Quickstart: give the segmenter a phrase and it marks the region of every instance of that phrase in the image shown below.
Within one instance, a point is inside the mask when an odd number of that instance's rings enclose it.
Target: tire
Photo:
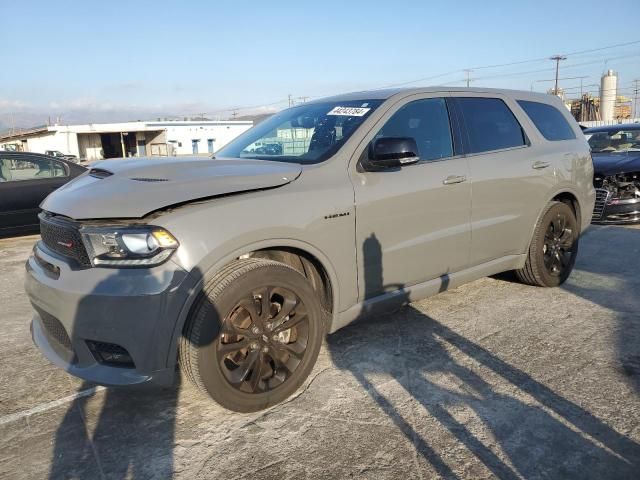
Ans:
[[[578,251],[579,241],[579,225],[573,209],[565,203],[555,201],[549,204],[536,225],[524,268],[514,272],[520,281],[526,284],[543,287],[555,287],[563,283],[569,276],[574,266]]]
[[[189,315],[179,346],[179,362],[186,377],[196,386],[225,408],[239,412],[249,412],[261,410],[282,402],[297,390],[310,373],[317,359],[324,333],[323,314],[319,298],[306,278],[288,265],[270,260],[252,258],[237,260],[226,266],[207,283]]]

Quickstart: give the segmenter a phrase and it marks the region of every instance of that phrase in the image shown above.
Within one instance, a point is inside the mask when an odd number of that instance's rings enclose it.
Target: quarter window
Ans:
[[[67,173],[63,165],[56,161],[45,159],[36,159],[32,158],[28,159],[4,158],[0,158],[0,182],[35,180],[46,179],[56,177],[66,177]]]
[[[477,153],[523,146],[527,144],[526,137],[521,126],[509,108],[501,99],[493,98],[464,97],[455,99],[463,116],[468,138],[468,153]]]
[[[518,103],[529,117],[545,139],[552,141],[571,140],[576,138],[575,133],[561,112],[553,106],[538,102],[518,100]]]
[[[447,108],[444,98],[430,98],[411,102],[404,106],[391,117],[374,138],[403,137],[410,137],[415,139],[421,160],[436,160],[453,156],[452,138]]]

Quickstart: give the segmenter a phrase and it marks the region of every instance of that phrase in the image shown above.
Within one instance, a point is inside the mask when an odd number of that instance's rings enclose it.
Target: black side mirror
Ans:
[[[370,145],[369,158],[365,165],[365,169],[370,170],[375,170],[393,168],[397,168],[415,163],[419,161],[419,157],[417,145],[415,139],[410,137],[389,137],[385,138],[378,138]]]

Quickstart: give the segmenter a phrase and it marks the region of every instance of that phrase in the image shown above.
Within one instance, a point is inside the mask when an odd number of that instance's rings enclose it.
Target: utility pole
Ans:
[[[290,108],[293,104],[292,99],[292,95],[290,94],[288,94],[288,105]]]
[[[311,97],[308,96],[302,96],[297,98],[303,102],[301,103],[306,103],[306,100]]]
[[[640,79],[637,79],[633,81],[634,85],[634,90],[633,111],[633,118],[639,118],[638,113],[638,97],[639,91]]]
[[[466,74],[466,86],[467,88],[470,86],[470,82],[473,80],[470,77],[470,73],[474,70],[469,69],[465,69],[464,71]]]
[[[553,56],[549,59],[556,61],[555,85],[554,90],[554,95],[558,96],[558,85],[559,65],[560,61],[565,60],[566,60],[567,56],[558,55]]]

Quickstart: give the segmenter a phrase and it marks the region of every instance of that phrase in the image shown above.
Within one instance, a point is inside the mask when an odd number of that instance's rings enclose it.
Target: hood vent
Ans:
[[[143,182],[164,182],[169,181],[169,179],[163,178],[157,178],[139,177],[132,177],[131,180]]]
[[[113,173],[107,170],[98,168],[93,168],[89,171],[89,175],[95,178],[102,179],[103,179],[112,175],[113,175]]]

